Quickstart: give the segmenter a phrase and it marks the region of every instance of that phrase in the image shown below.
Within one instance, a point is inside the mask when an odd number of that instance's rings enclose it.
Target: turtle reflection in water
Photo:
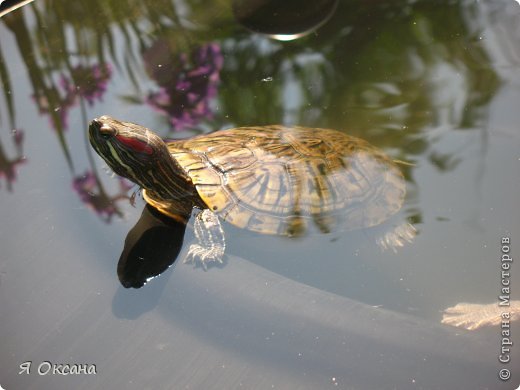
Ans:
[[[187,260],[199,259],[204,268],[209,261],[222,262],[225,248],[225,240],[220,218],[238,227],[265,234],[293,236],[301,235],[313,225],[322,233],[340,230],[353,230],[379,225],[399,210],[403,203],[406,191],[405,181],[398,167],[380,150],[361,139],[348,136],[338,131],[314,128],[275,126],[247,127],[224,130],[183,140],[164,141],[149,129],[135,124],[116,120],[106,115],[91,121],[89,128],[90,142],[96,151],[118,175],[124,176],[143,188],[143,197],[149,204],[167,216],[186,222],[195,208],[200,210],[193,225],[198,242],[190,246]],[[395,248],[411,241],[415,235],[414,227],[405,221],[379,238],[379,246]]]

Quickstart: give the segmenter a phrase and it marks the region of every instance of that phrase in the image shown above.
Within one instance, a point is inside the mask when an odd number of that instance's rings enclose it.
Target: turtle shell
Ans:
[[[236,226],[265,234],[298,235],[314,224],[322,233],[334,230],[350,230],[378,225],[401,209],[406,190],[404,179],[398,167],[381,151],[362,139],[349,136],[334,130],[314,128],[275,126],[261,127],[247,127],[224,130],[183,140],[166,142],[171,155],[183,168],[192,181],[203,203],[223,219]]]

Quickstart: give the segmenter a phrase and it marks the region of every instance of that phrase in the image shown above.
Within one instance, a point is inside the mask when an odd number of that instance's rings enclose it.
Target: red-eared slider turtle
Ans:
[[[190,247],[188,258],[199,258],[204,267],[206,261],[221,261],[226,246],[219,218],[238,227],[261,233],[279,235],[300,235],[313,224],[323,233],[335,230],[353,230],[378,225],[397,212],[402,206],[406,190],[404,179],[397,165],[381,151],[365,141],[334,130],[274,125],[270,126],[233,128],[186,139],[165,142],[149,129],[132,123],[119,121],[103,115],[89,123],[89,140],[97,152],[117,174],[125,177],[143,187],[143,197],[149,204],[170,217],[187,221],[195,207],[201,210],[193,225],[198,242]],[[415,230],[409,223],[402,223],[380,239],[382,247],[397,247],[414,238]]]

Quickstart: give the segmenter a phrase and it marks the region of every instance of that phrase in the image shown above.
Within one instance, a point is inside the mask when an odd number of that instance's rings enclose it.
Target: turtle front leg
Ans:
[[[198,242],[190,246],[189,250],[184,263],[195,262],[200,261],[203,268],[207,271],[207,263],[214,262],[223,263],[222,259],[225,251],[225,237],[218,216],[209,209],[205,209],[197,215],[194,224],[194,230],[195,236]]]

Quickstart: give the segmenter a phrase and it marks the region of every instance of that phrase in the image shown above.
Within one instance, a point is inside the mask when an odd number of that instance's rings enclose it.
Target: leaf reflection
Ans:
[[[14,129],[12,132],[12,136],[15,149],[16,153],[16,157],[10,159],[6,154],[3,149],[1,142],[0,145],[0,178],[5,178],[7,186],[7,190],[11,192],[13,183],[16,179],[17,175],[17,167],[26,161],[22,150],[24,138],[24,134],[23,130],[19,129]]]

